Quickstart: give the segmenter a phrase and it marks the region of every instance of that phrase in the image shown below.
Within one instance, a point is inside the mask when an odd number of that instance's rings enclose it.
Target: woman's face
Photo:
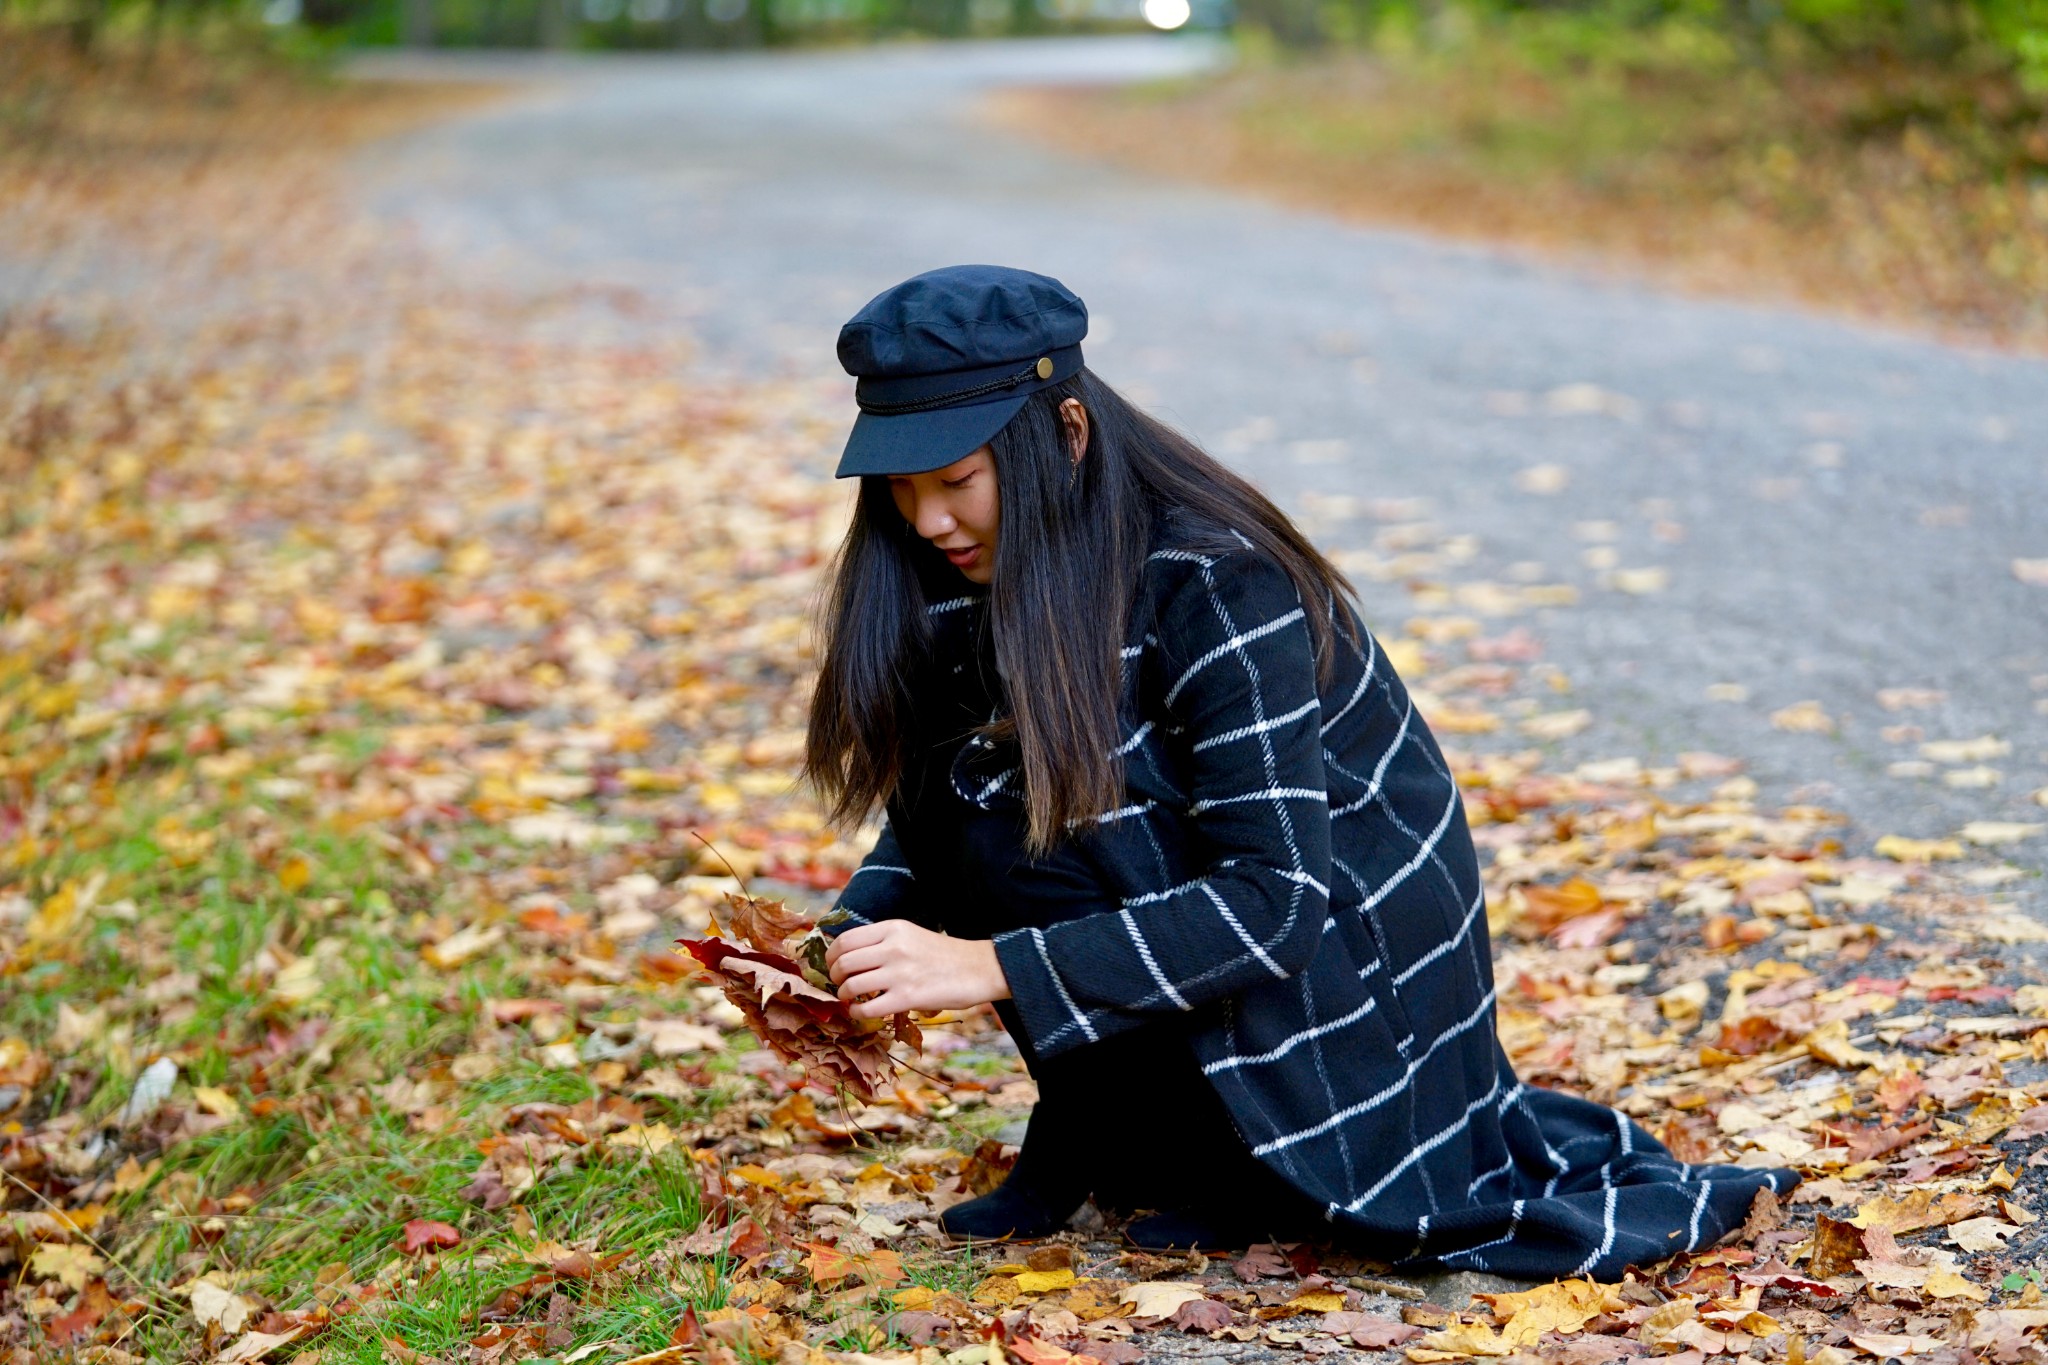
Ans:
[[[891,476],[888,483],[898,511],[919,535],[932,542],[967,579],[978,584],[989,584],[993,575],[999,508],[992,449],[985,444],[956,462],[928,473]]]

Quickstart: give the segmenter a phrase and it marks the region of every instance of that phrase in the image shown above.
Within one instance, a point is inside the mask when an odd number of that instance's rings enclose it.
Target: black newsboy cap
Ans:
[[[1083,366],[1080,343],[1088,328],[1085,304],[1056,279],[1024,270],[990,265],[959,265],[932,270],[906,280],[871,299],[840,331],[836,349],[843,368],[857,379],[856,396],[860,408],[836,473],[838,477],[921,473],[954,463],[991,439],[1023,405],[1029,395],[1068,378]]]

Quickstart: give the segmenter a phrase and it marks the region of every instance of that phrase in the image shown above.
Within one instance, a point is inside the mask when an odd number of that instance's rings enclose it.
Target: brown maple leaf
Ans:
[[[789,910],[783,901],[728,892],[725,897],[728,907],[727,926],[735,937],[763,953],[782,953],[787,939],[810,930],[811,922],[798,912]]]

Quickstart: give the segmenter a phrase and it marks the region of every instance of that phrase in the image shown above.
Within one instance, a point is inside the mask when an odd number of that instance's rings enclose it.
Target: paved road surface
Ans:
[[[998,260],[1059,275],[1092,305],[1091,364],[1301,509],[1313,493],[1430,500],[1434,521],[1479,543],[1462,577],[1578,585],[1580,605],[1528,617],[1596,723],[1566,747],[1575,758],[1713,750],[1747,757],[1767,796],[1819,801],[1851,811],[1864,833],[1951,834],[1969,819],[2048,820],[2027,794],[2048,785],[2048,589],[2016,580],[2014,558],[2048,559],[2048,362],[1961,349],[1787,311],[1693,300],[1084,165],[1031,147],[977,122],[977,97],[1008,83],[1154,76],[1209,59],[1200,43],[1121,40],[891,49],[795,56],[384,60],[383,69],[535,79],[531,94],[365,154],[363,191],[379,211],[411,220],[451,262],[527,286],[596,279],[640,288],[658,326],[685,319],[717,366],[832,376],[835,328],[861,301],[903,276],[942,263]],[[1914,747],[1882,739],[1880,728],[1910,721],[1935,740],[1995,735],[2011,743],[1994,786],[1971,788],[1886,773]],[[1775,730],[1770,713],[1810,698],[1840,723],[1834,735]],[[1603,585],[1602,555],[1620,570],[1664,569],[1669,586],[1640,596]],[[1412,605],[1394,584],[1365,583],[1370,618],[1396,629]],[[1946,691],[1934,709],[1888,715],[1874,693],[1902,686]],[[1374,521],[1327,522],[1327,544],[1368,545]],[[2031,870],[2048,860],[2045,838],[2014,852]],[[1712,684],[1740,684],[1747,701],[1709,700]]]

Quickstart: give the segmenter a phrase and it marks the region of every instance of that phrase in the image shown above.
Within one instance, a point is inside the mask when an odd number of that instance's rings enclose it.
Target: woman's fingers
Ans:
[[[893,970],[893,964],[881,959],[846,970],[836,978],[839,997],[843,1000],[850,1000],[857,996],[887,989],[899,983],[899,973]]]
[[[884,924],[861,925],[845,931],[834,937],[826,952],[826,959],[828,971],[837,960],[847,952],[874,945],[883,938]]]
[[[835,961],[828,958],[828,973],[835,982],[842,983],[851,977],[886,964],[891,959],[884,945],[874,945],[864,948],[857,948],[844,953]]]
[[[867,1000],[855,1003],[849,1007],[849,1015],[855,1019],[881,1018],[912,1010],[917,1006],[901,1003],[902,991],[891,990]]]

